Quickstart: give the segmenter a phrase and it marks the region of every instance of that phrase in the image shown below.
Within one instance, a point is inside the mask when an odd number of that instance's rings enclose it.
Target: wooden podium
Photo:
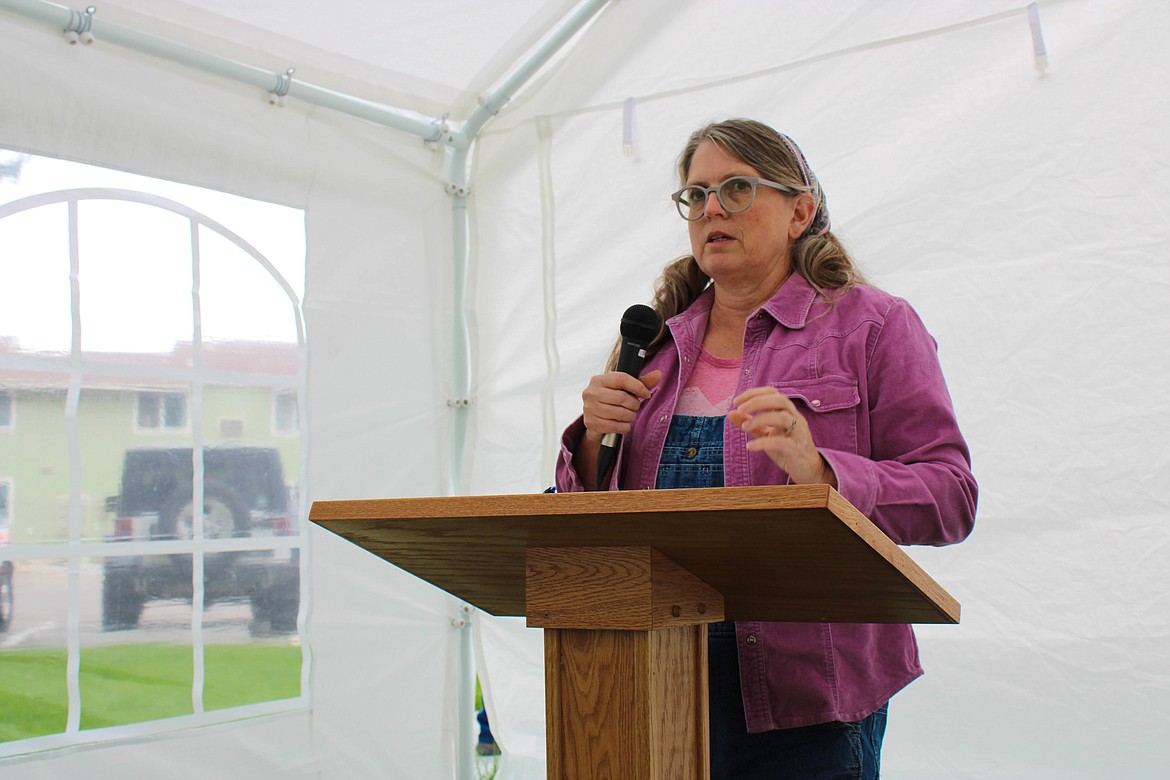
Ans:
[[[722,620],[958,623],[960,605],[858,511],[827,485],[337,501],[315,501],[309,520],[495,616],[527,616],[528,625],[544,628],[548,775],[550,780],[618,778],[689,780],[709,777],[706,624]]]

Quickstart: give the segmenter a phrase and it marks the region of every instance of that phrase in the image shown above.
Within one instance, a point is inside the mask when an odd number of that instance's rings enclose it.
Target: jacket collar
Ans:
[[[819,294],[800,274],[793,272],[781,285],[774,295],[760,307],[759,311],[765,312],[782,325],[791,329],[801,329],[807,324]],[[668,325],[677,340],[689,341],[697,338],[700,342],[714,301],[714,286],[709,286],[686,310],[668,321]],[[689,339],[682,335],[683,330],[689,335]]]
[[[792,272],[773,296],[759,310],[766,312],[781,324],[790,329],[801,329],[809,322],[811,312],[819,294],[800,273]]]
[[[667,327],[671,332],[673,341],[680,355],[697,354],[705,333],[714,298],[714,288],[709,285],[690,306],[677,315],[667,320]]]

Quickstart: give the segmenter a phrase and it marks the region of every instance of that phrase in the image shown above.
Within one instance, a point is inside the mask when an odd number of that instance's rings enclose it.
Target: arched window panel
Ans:
[[[151,192],[122,189],[62,189],[70,163],[30,157],[13,201],[0,202],[0,273],[22,284],[0,286],[0,559],[11,563],[12,579],[0,581],[1,656],[6,669],[18,655],[46,681],[42,697],[23,708],[20,722],[0,729],[0,756],[103,738],[139,736],[179,724],[198,725],[304,705],[305,660],[301,647],[301,353],[304,337],[299,305],[304,259],[303,212],[82,166],[85,185],[125,185],[129,177]],[[3,611],[4,593],[15,593],[16,610]]]
[[[193,605],[190,599],[193,555],[189,553],[151,553],[83,558],[79,574],[79,634],[80,660],[77,686],[80,695],[75,705],[80,730],[87,731],[195,714],[199,692],[195,686]],[[209,621],[205,613],[201,622]]]
[[[7,485],[4,517],[0,531],[6,531],[7,545],[42,545],[66,542],[70,537],[70,452],[66,413],[69,376],[60,372],[27,370],[0,365],[0,390],[8,399],[12,425],[0,435],[0,477]]]
[[[57,557],[33,557],[10,562],[6,572],[0,574],[0,598],[4,598],[10,621],[6,630],[0,633],[0,698],[6,703],[5,716],[0,719],[0,744],[49,737],[67,731],[69,720],[71,688],[68,664],[69,601],[70,597],[68,560]],[[11,642],[12,632],[20,630],[20,610],[35,603],[35,636],[31,641]]]
[[[65,203],[56,203],[15,213],[0,220],[0,278],[6,281],[0,285],[0,353],[27,352],[69,353],[71,347],[72,329],[70,294],[69,212]]]
[[[225,355],[234,347],[248,352],[250,370],[286,372],[290,355],[295,358],[295,346],[299,341],[295,304],[288,293],[272,275],[272,271],[245,249],[227,237],[202,225],[199,231],[199,262],[201,331],[203,342],[211,349]]]
[[[185,486],[190,489],[193,437],[190,422],[191,383],[160,376],[94,372],[82,375],[77,408],[80,497],[79,518],[81,540],[87,543],[122,542],[133,539],[141,541],[165,538],[158,514],[165,509],[178,482],[185,478]],[[143,451],[185,452],[187,464],[184,474],[162,473],[161,467],[148,472],[134,462],[134,454]]]
[[[91,199],[78,202],[79,289],[82,351],[89,357],[105,361],[135,360],[137,355],[169,353],[182,365],[191,365],[190,350],[175,349],[176,344],[190,343],[193,333],[191,220],[152,204],[119,200]]]

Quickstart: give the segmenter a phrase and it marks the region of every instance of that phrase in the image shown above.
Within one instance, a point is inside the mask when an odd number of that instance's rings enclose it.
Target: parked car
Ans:
[[[297,533],[278,450],[270,447],[222,447],[203,449],[203,498],[201,515],[204,539],[280,537]],[[115,512],[113,541],[183,540],[192,538],[196,514],[193,509],[193,464],[191,448],[131,449],[125,454],[119,495],[107,499],[107,507]],[[220,602],[249,600],[255,629],[280,632],[295,631],[299,600],[299,549],[284,550],[269,549],[207,553],[204,557],[204,606]],[[102,626],[106,631],[137,627],[146,604],[158,600],[193,600],[192,554],[110,556],[105,559],[102,596]]]
[[[4,556],[4,549],[9,543],[9,532],[5,513],[0,513],[0,632],[6,631],[11,623],[13,608],[13,580],[14,564]]]

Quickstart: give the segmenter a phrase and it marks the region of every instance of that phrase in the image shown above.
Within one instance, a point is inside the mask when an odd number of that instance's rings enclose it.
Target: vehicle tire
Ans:
[[[294,633],[297,629],[297,619],[299,607],[299,570],[293,569],[277,576],[274,582],[253,594],[251,601],[254,633]]]
[[[0,633],[5,631],[10,627],[13,611],[13,565],[11,561],[0,562]]]
[[[250,513],[245,501],[232,488],[216,483],[208,482],[204,484],[203,510],[204,538],[228,538],[250,535]],[[193,490],[190,484],[177,488],[164,504],[160,513],[160,525],[164,535],[178,539],[192,539],[194,513],[192,506]]]
[[[104,572],[102,598],[102,627],[104,631],[126,630],[138,627],[144,605],[144,596],[139,592],[134,571],[108,569]]]

